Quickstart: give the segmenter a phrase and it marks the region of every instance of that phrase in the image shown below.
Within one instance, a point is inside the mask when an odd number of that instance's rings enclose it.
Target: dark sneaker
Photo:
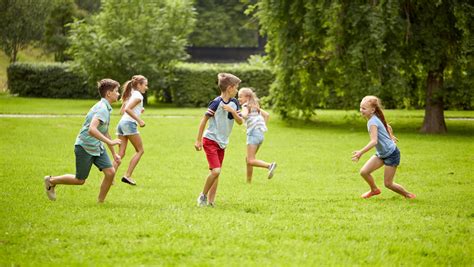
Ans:
[[[135,181],[130,178],[128,178],[124,176],[124,177],[121,178],[121,181],[128,184],[132,185],[136,185]]]
[[[44,179],[45,190],[47,195],[49,199],[53,201],[56,200],[56,196],[54,188],[54,184],[53,186],[50,181],[51,177],[52,176],[45,176]]]

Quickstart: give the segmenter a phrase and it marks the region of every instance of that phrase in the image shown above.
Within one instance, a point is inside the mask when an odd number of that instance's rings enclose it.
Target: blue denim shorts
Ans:
[[[250,145],[260,145],[263,143],[264,139],[264,134],[262,131],[258,130],[253,130],[247,134],[247,144]]]
[[[394,152],[388,156],[384,158],[378,157],[383,160],[384,164],[384,165],[389,166],[398,166],[400,163],[401,155],[399,150],[397,146]]]
[[[132,135],[139,134],[138,128],[136,122],[121,120],[118,125],[117,128],[117,135],[122,136]]]

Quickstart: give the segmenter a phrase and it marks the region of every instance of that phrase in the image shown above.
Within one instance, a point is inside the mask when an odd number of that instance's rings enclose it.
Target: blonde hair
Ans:
[[[369,96],[365,96],[362,100],[362,102],[364,102],[368,103],[370,107],[375,109],[375,114],[382,122],[385,128],[390,135],[390,132],[388,128],[388,125],[385,118],[383,111],[383,107],[381,101],[378,97],[370,95]]]
[[[218,77],[218,86],[221,92],[225,92],[229,86],[232,86],[240,84],[241,80],[236,76],[232,74],[228,73],[219,73],[217,77]]]
[[[134,75],[130,80],[124,83],[123,88],[122,101],[127,101],[130,97],[132,88],[136,88],[138,84],[143,84],[146,80],[147,82],[147,78],[142,75]]]
[[[248,96],[249,98],[248,103],[247,101],[247,106],[249,109],[250,112],[253,109],[257,109],[258,113],[260,110],[259,99],[254,91],[250,88],[244,87],[239,90],[239,96]]]

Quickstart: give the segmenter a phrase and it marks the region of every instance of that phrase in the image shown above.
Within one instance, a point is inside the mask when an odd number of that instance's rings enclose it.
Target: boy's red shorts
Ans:
[[[224,157],[225,150],[221,148],[220,147],[217,142],[214,141],[207,138],[203,138],[203,148],[206,154],[206,157],[209,165],[209,169],[221,168]]]

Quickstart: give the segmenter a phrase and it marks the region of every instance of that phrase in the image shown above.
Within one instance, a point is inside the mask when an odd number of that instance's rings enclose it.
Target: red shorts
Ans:
[[[206,154],[206,157],[209,165],[209,169],[221,168],[223,162],[225,150],[221,148],[220,147],[217,142],[214,141],[207,138],[203,138],[203,148]]]

